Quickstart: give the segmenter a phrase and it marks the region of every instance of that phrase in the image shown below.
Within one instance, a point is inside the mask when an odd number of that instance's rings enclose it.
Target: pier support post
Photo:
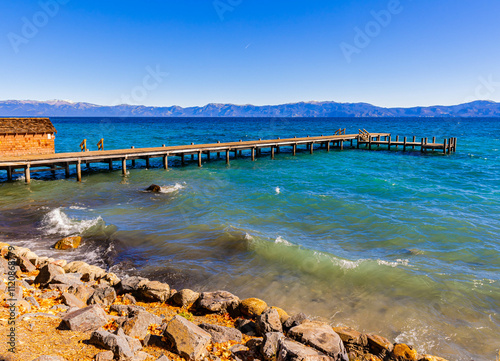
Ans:
[[[330,141],[328,141],[327,144],[326,148],[327,146],[327,152],[330,152]]]
[[[448,138],[447,153],[450,154],[451,152],[451,146],[452,138],[450,138],[449,140]]]
[[[255,161],[255,148],[252,148],[251,151],[251,157],[252,161]]]
[[[424,153],[424,138],[421,138],[421,153]]]
[[[238,157],[238,151],[236,150],[234,150],[234,159],[237,159]]]
[[[169,169],[168,168],[168,155],[164,155],[163,158],[163,165],[165,170]]]
[[[271,159],[274,159],[275,151],[275,147],[273,146],[271,146]]]
[[[453,138],[453,152],[456,152],[457,138]]]
[[[279,155],[280,151],[280,146],[277,146],[276,149],[276,151]]]
[[[202,153],[200,150],[198,153],[198,167],[202,167]]]
[[[181,156],[181,165],[184,166],[185,164],[185,154],[183,153],[179,156]]]
[[[391,136],[388,136],[387,138],[388,150],[390,150],[391,146]]]
[[[447,140],[445,137],[443,145],[443,154],[446,154],[447,150]]]
[[[31,180],[30,168],[30,164],[27,164],[26,168],[25,166],[25,180],[26,184],[30,184]]]
[[[65,178],[69,178],[70,174],[70,167],[68,162],[66,162],[65,165]]]
[[[7,173],[8,181],[12,181],[13,177],[12,176],[12,167],[8,166],[10,167],[7,167]]]
[[[369,150],[372,150],[372,138],[373,137],[369,136],[369,140],[368,147]]]
[[[344,140],[341,140],[340,143],[340,150],[344,150]]]
[[[191,154],[191,161],[194,161],[194,154]]]
[[[229,165],[230,163],[230,153],[229,149],[227,150],[226,151],[226,165]]]
[[[210,156],[211,158],[210,151],[208,151],[206,152],[207,156],[207,161],[210,161]]]
[[[416,136],[413,136],[412,143],[413,143],[417,142],[416,141]],[[412,146],[412,150],[415,150],[415,145],[413,144]]]
[[[350,146],[352,149],[353,145],[353,140],[351,137],[350,142]]]
[[[77,182],[81,182],[82,180],[81,163],[81,162],[79,159],[77,165],[76,163],[77,177]]]
[[[360,139],[358,136],[357,141],[356,148],[359,149],[360,147]]]
[[[432,139],[432,143],[435,143],[436,138],[435,135]]]
[[[310,143],[309,148],[310,146],[310,154],[313,154],[314,150],[314,143]]]
[[[398,150],[399,144],[398,146],[399,139],[399,135],[397,135],[396,138],[396,150]]]
[[[149,156],[145,158],[146,162],[146,169],[149,169],[150,167],[150,158]]]
[[[406,151],[407,138],[405,135],[403,142],[403,152],[407,152]]]
[[[296,156],[297,144],[295,144],[297,143],[293,144],[293,156]]]
[[[127,160],[128,159],[124,158],[122,160],[122,175],[125,176],[126,176],[127,172]]]
[[[111,159],[109,161],[108,159],[109,169],[111,172],[113,169],[113,163]]]

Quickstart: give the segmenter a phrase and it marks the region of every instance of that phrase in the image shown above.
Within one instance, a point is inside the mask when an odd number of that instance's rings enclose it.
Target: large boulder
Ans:
[[[269,332],[283,332],[282,326],[279,315],[276,309],[269,308],[256,318],[256,329],[258,334],[262,336]]]
[[[118,294],[128,294],[126,293],[134,294],[138,291],[140,284],[144,281],[148,281],[146,278],[135,276],[131,277],[128,277],[123,279],[119,282],[117,286],[117,290]]]
[[[84,308],[88,305],[74,295],[66,292],[64,293],[63,293],[61,297],[64,304],[70,307]]]
[[[139,282],[137,292],[141,298],[149,301],[156,302],[166,302],[170,297],[170,288],[168,284],[162,283],[158,281],[152,281],[147,280]]]
[[[82,240],[82,236],[70,236],[72,237],[67,237],[62,239],[57,242],[54,246],[55,249],[62,250],[75,249],[79,247]]]
[[[418,355],[416,350],[412,348],[405,344],[395,344],[392,353],[395,358],[399,361],[417,361]]]
[[[135,355],[131,348],[127,340],[124,336],[120,336],[116,335],[104,330],[99,330],[93,332],[89,341],[90,343],[100,347],[106,350],[112,351],[115,359],[120,360],[130,360]]]
[[[211,340],[211,335],[182,316],[176,315],[167,325],[163,335],[170,342],[173,347],[173,351],[183,357],[193,361],[201,360],[204,356],[208,354],[207,347]]]
[[[125,334],[131,337],[136,337],[142,339],[144,339],[148,333],[148,327],[152,324],[161,324],[162,321],[160,317],[140,309],[136,309],[131,312],[126,320],[122,326]]]
[[[92,305],[76,311],[67,314],[62,318],[61,326],[65,327],[70,330],[75,331],[79,331],[84,332],[88,331],[95,330],[103,326],[107,323],[106,313],[104,311],[100,306],[96,305]]]
[[[266,302],[257,298],[248,298],[243,300],[242,300],[240,304],[240,310],[243,315],[253,318],[261,315],[267,308],[268,307]]]
[[[106,271],[103,269],[97,266],[90,265],[84,262],[80,261],[73,261],[64,266],[65,273],[81,273],[82,275],[81,280],[85,282],[92,281],[102,278],[106,275]]]
[[[107,287],[103,288],[97,288],[92,295],[88,300],[87,304],[101,304],[105,306],[108,306],[112,304],[115,300],[117,296],[115,291],[114,288],[110,287]]]
[[[64,275],[65,273],[64,269],[60,267],[53,264],[48,264],[41,268],[41,269],[34,281],[35,284],[39,284],[43,286],[47,285],[48,284],[58,275]]]
[[[339,335],[333,331],[332,327],[325,323],[313,321],[308,321],[296,326],[289,330],[288,337],[296,340],[304,344],[312,347],[330,356],[337,361],[349,361],[345,347]]]
[[[150,185],[147,189],[146,187],[146,191],[152,192],[155,193],[160,193],[161,191],[161,187],[157,185],[154,184]]]
[[[308,320],[307,316],[303,313],[298,313],[291,316],[284,322],[283,323],[283,327],[285,331],[287,331],[292,328],[301,324]]]
[[[354,351],[359,354],[368,353],[368,341],[366,335],[363,334],[349,327],[334,327],[333,329],[340,337],[346,348],[349,352]]]
[[[174,304],[178,305],[176,306],[184,307],[188,306],[192,304],[199,298],[200,294],[189,289],[183,289],[173,294],[171,298]]]
[[[277,351],[278,351],[279,341],[284,339],[285,337],[283,333],[275,332],[269,332],[264,335],[263,341],[261,347],[261,353],[265,361],[272,361],[276,359]]]
[[[238,297],[226,291],[218,291],[214,292],[206,292],[202,293],[196,302],[195,307],[199,311],[207,313],[223,313],[227,312],[231,313],[238,309],[240,301]]]
[[[242,333],[238,330],[234,328],[205,323],[203,323],[198,326],[210,334],[213,342],[218,343],[224,343],[229,341],[233,341],[242,342]]]
[[[288,339],[283,339],[278,342],[278,349],[276,357],[276,361],[334,361],[334,359],[327,355],[313,348],[304,345],[295,341]]]

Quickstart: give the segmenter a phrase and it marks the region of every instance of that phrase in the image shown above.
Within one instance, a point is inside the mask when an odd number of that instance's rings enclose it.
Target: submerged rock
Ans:
[[[54,245],[54,248],[60,250],[77,249],[80,245],[82,240],[82,236],[70,236],[72,237],[67,237],[60,240]]]
[[[153,184],[149,186],[146,190],[147,191],[157,193],[161,192],[161,187],[157,185]]]

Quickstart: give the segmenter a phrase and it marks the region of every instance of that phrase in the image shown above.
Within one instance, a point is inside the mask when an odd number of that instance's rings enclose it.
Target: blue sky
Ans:
[[[123,103],[162,106],[196,106],[214,102],[258,105],[310,101],[366,102],[382,106],[451,105],[477,99],[500,101],[500,25],[498,18],[500,7],[498,0],[433,0],[302,1],[224,0],[190,1],[40,0],[1,0],[0,5],[0,99],[36,100],[65,99],[106,105]]]

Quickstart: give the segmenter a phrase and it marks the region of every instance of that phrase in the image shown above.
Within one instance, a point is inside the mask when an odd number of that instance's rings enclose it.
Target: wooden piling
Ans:
[[[12,167],[8,166],[10,167],[7,167],[7,175],[8,181],[12,181],[13,180],[12,171]]]
[[[30,185],[31,179],[30,164],[28,163],[25,168],[25,181],[28,185],[29,183]]]
[[[330,152],[330,143],[328,140],[327,145],[327,152]]]
[[[343,150],[344,148],[344,142],[342,139],[340,142],[340,150]]]
[[[255,148],[252,148],[251,151],[251,157],[252,161],[255,161]]]
[[[149,169],[150,167],[150,158],[148,155],[145,159],[146,161],[146,169]]]
[[[416,141],[416,136],[413,136],[412,143],[413,143],[417,142]],[[413,150],[415,150],[415,145],[413,144],[412,147]]]
[[[230,153],[229,149],[227,150],[226,151],[226,164],[229,165],[230,163]]]
[[[421,153],[424,153],[424,138],[421,138]]]
[[[447,141],[448,141],[445,137],[443,145],[443,154],[446,154],[447,150]]]
[[[390,150],[391,146],[391,138],[390,134],[387,138],[388,150]]]
[[[206,152],[207,156],[207,161],[210,161],[211,153],[212,152],[208,151]]]
[[[396,150],[398,150],[399,144],[398,146],[399,139],[399,135],[397,135],[396,138]]]
[[[169,169],[168,168],[168,155],[164,155],[163,158],[163,165],[165,170]]]
[[[293,156],[296,156],[297,145],[295,142],[293,145]]]
[[[113,162],[110,158],[110,160],[108,160],[109,170],[112,171],[113,169]]]
[[[407,138],[405,135],[403,142],[403,152],[407,152],[406,151]]]
[[[183,153],[181,153],[181,165],[184,166],[185,164],[185,154]]]
[[[314,150],[314,143],[310,143],[310,154],[313,154]]]
[[[275,147],[273,146],[271,146],[271,159],[272,159],[276,158],[274,157],[275,153]]]
[[[198,167],[202,167],[202,153],[200,150],[198,153]]]
[[[81,162],[81,161],[79,159],[76,165],[77,181],[77,182],[81,182],[82,180]]]
[[[122,158],[122,175],[125,176],[127,175],[127,160],[126,158]]]

